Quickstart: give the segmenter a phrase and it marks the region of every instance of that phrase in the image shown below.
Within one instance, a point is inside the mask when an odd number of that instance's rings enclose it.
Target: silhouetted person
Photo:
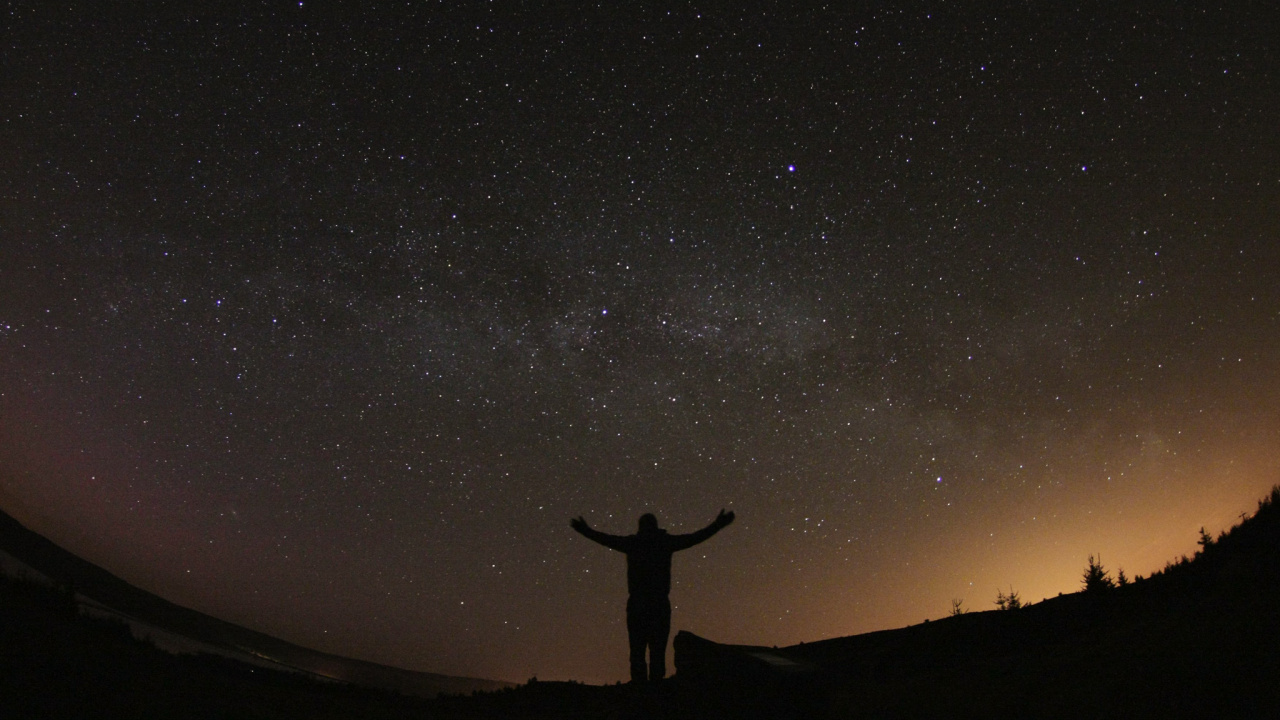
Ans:
[[[703,542],[734,521],[735,515],[722,509],[714,521],[704,529],[685,535],[671,535],[659,528],[656,517],[651,513],[640,516],[637,534],[627,536],[610,535],[592,529],[581,516],[570,521],[573,529],[595,542],[626,554],[629,597],[627,605],[627,625],[630,649],[631,679],[636,683],[661,680],[665,675],[665,654],[670,628],[671,607],[669,600],[672,554],[677,551],[683,550]],[[645,649],[649,651],[649,666],[646,674]]]

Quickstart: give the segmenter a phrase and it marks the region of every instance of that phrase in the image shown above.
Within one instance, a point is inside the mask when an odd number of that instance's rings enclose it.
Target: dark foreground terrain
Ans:
[[[84,614],[128,623],[134,635],[146,637],[170,652],[199,653],[231,659],[261,668],[279,670],[298,675],[341,680],[353,684],[431,698],[443,693],[460,694],[510,687],[509,683],[412,671],[312,650],[175,604],[135,586],[64,549],[22,525],[18,520],[0,511],[0,570],[11,576],[39,580],[46,585],[63,588],[73,608]]]
[[[725,709],[738,698],[751,699],[738,708],[744,715],[761,706],[802,717],[1010,717],[1014,718],[1193,717],[1280,718],[1280,487],[1261,502],[1255,514],[1215,540],[1206,536],[1195,558],[1179,560],[1149,579],[1056,597],[1021,609],[963,614],[906,628],[775,649],[721,646],[686,634],[677,640],[677,668],[684,679],[719,693]]]
[[[119,622],[84,617],[70,591],[9,579],[0,582],[0,718],[130,717],[163,718],[925,718],[937,717],[1094,718],[1280,717],[1280,491],[1277,487],[1252,516],[1216,540],[1205,538],[1202,551],[1145,580],[1053,598],[1021,609],[963,614],[911,627],[777,649],[724,645],[681,632],[675,640],[677,676],[656,688],[533,682],[517,688],[427,699],[262,668],[211,655],[171,655],[137,639]]]

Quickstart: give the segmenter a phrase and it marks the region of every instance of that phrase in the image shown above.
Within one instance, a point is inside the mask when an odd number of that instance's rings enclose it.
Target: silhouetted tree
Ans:
[[[1010,593],[1006,595],[1002,591],[998,591],[995,603],[999,610],[1016,610],[1022,608],[1022,603],[1018,594],[1011,586]]]
[[[1206,532],[1206,529],[1202,526],[1200,529],[1200,536],[1197,543],[1202,549],[1201,552],[1207,551],[1214,543],[1214,540],[1210,534]]]
[[[962,599],[952,599],[951,606],[950,615],[955,616],[965,614],[969,612],[968,609],[964,608]]]
[[[1122,568],[1117,570],[1117,578],[1116,578],[1118,586],[1125,586],[1130,584],[1130,580],[1126,575]]]
[[[1116,587],[1116,583],[1102,565],[1099,556],[1090,555],[1088,559],[1088,566],[1083,577],[1083,588],[1086,592],[1090,592],[1111,589]]]

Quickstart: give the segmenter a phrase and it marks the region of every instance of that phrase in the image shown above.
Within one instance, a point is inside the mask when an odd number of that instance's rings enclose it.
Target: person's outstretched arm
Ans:
[[[625,552],[625,544],[626,538],[621,536],[612,535],[595,530],[590,527],[582,516],[580,516],[571,520],[570,524],[573,529],[589,539],[600,544],[612,549]]]
[[[735,520],[735,513],[731,511],[727,512],[722,509],[717,517],[706,527],[694,533],[673,536],[675,550],[683,550],[698,544],[708,539]]]

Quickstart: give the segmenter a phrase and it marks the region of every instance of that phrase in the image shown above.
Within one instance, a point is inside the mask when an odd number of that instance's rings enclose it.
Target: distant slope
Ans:
[[[293,673],[275,672],[211,655],[172,655],[135,639],[124,624],[82,616],[71,594],[42,585],[0,577],[0,718],[26,720],[80,718],[258,718],[262,720],[401,720],[449,717],[438,712],[436,701],[342,683],[321,682]]]
[[[311,650],[177,605],[131,585],[101,568],[67,551],[27,528],[0,510],[0,550],[61,585],[69,586],[89,601],[81,603],[91,614],[138,622],[172,635],[193,641],[194,649],[316,675],[339,681],[433,698],[442,693],[456,694],[509,687],[510,683],[411,671]]]
[[[815,717],[988,717],[1002,713],[1012,717],[1280,717],[1280,491],[1279,487],[1259,504],[1258,512],[1192,558],[1172,565],[1149,579],[1112,589],[1059,596],[1018,610],[971,613],[904,628],[774,649],[717,644],[683,632],[676,638],[676,665],[681,681],[718,690],[721,710],[739,702],[744,710],[780,702],[792,712]]]

